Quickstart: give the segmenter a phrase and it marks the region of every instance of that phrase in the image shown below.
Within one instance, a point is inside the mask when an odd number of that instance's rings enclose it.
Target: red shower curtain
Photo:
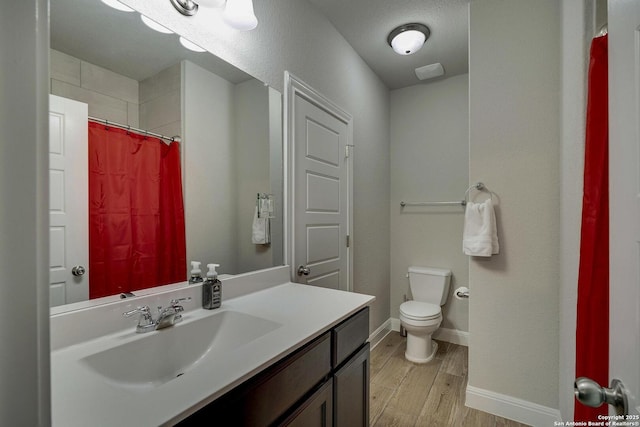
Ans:
[[[608,84],[607,35],[592,40],[589,74],[584,176],[584,186],[578,291],[576,343],[576,377],[585,376],[594,380],[603,386],[608,386],[609,300],[609,222],[608,199]],[[575,421],[597,421],[597,415],[605,415],[609,412],[606,404],[597,408],[587,407],[575,401]]]
[[[133,133],[122,129],[89,122],[89,243],[90,299],[186,280],[186,257],[185,226],[180,163],[180,146],[176,141],[167,146],[162,140]]]

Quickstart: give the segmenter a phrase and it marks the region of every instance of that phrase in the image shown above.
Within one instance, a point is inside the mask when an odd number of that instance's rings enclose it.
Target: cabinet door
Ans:
[[[348,427],[369,426],[369,384],[370,362],[370,345],[368,342],[363,345],[361,349],[354,354],[334,375],[334,427]]]
[[[287,418],[281,425],[289,427],[333,427],[333,380],[330,378],[324,385],[301,404],[292,415]]]

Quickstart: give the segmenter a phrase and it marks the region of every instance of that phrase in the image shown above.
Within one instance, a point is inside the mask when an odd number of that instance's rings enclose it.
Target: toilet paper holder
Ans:
[[[458,299],[468,299],[470,295],[470,291],[469,290],[467,287],[460,287],[455,290],[455,297]]]

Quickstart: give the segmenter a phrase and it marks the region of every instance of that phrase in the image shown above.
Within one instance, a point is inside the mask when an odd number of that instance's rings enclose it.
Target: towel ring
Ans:
[[[466,190],[464,198],[465,204],[467,202],[470,191],[474,189],[478,191],[483,192],[484,191],[489,193],[491,201],[492,200],[493,201],[492,193],[487,188],[482,182],[478,182],[478,183],[472,185]]]

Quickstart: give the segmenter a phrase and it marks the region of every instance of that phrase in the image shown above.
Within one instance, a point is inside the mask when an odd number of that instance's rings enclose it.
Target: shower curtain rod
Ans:
[[[141,134],[151,136],[162,139],[166,141],[173,142],[180,139],[180,136],[169,137],[142,129],[132,127],[128,125],[124,125],[104,119],[89,116],[88,119],[92,121],[104,124],[108,126],[112,126],[135,132]]]

